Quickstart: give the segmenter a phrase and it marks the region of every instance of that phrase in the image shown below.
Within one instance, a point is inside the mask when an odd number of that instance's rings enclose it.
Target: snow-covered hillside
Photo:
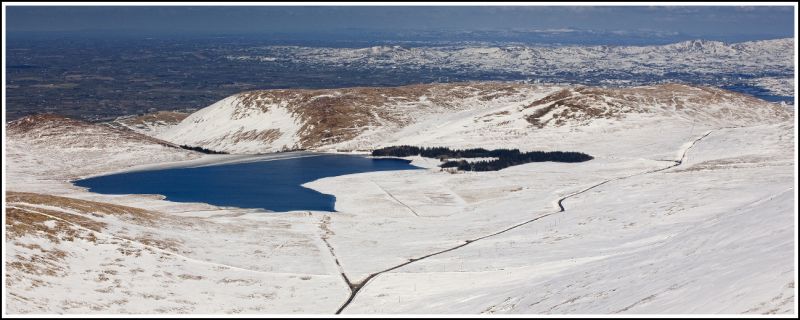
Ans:
[[[62,119],[34,118],[8,124],[6,219],[7,311],[13,313],[298,313],[617,314],[741,314],[796,314],[795,207],[796,115],[792,109],[718,89],[677,85],[616,89],[476,83],[373,89],[257,91],[234,96],[196,113],[152,139],[134,133]],[[293,155],[202,155],[171,147],[171,142],[245,152],[259,152],[291,146],[348,150],[400,144],[581,151],[595,158],[583,163],[530,163],[492,172],[446,173],[435,168],[436,162],[415,158],[414,163],[430,169],[375,172],[324,178],[303,186],[336,196],[335,213],[300,211],[278,213],[166,201],[155,195],[101,195],[71,185],[67,179],[153,165],[193,165],[252,159],[267,161]]]
[[[69,179],[142,164],[176,161],[198,158],[200,154],[179,148],[171,143],[127,130],[117,129],[51,114],[42,114],[25,117],[8,123],[6,143],[8,178],[12,182],[21,179],[15,173],[35,174],[50,179]]]
[[[531,74],[547,74],[553,72],[598,69],[642,73],[687,72],[728,72],[736,69],[740,73],[758,73],[768,70],[792,70],[794,39],[787,38],[727,44],[719,41],[695,40],[666,45],[644,46],[533,46],[517,45],[495,46],[429,46],[421,47],[379,46],[364,48],[347,48],[279,46],[262,48],[271,55],[266,60],[259,56],[230,56],[228,60],[258,60],[267,63],[281,59],[323,63],[332,65],[347,64],[357,68],[375,67],[384,68],[399,67],[460,68],[490,72],[504,71],[515,72],[527,72]]]
[[[177,125],[155,136],[168,141],[236,153],[255,153],[296,149],[319,148],[343,143],[356,144],[352,148],[371,148],[376,140],[407,126],[417,125],[428,119],[462,118],[510,103],[527,102],[555,90],[555,87],[543,87],[509,83],[468,83],[462,84],[420,85],[386,88],[356,88],[309,90],[269,90],[245,92],[231,96],[192,114]]]
[[[534,45],[503,45],[472,43],[443,46],[377,46],[362,48],[280,46],[253,47],[239,55],[227,56],[228,61],[242,63],[291,63],[316,68],[339,68],[369,72],[376,69],[403,70],[424,74],[429,70],[439,70],[440,82],[449,79],[481,79],[479,75],[495,75],[503,79],[527,79],[535,81],[617,85],[649,85],[666,82],[702,83],[720,86],[752,83],[759,87],[762,82],[769,86],[761,87],[768,90],[775,85],[764,83],[775,77],[794,78],[794,38],[779,39],[733,43],[704,40],[694,40],[665,45],[637,46],[591,46],[569,45],[552,46]],[[793,86],[782,83],[779,92],[793,94]]]
[[[127,116],[121,117],[105,124],[113,128],[128,129],[140,133],[148,135],[155,135],[177,124],[188,116],[190,113],[171,111],[156,111],[158,112],[148,113],[143,115]]]
[[[782,121],[788,117],[785,108],[743,95],[721,89],[673,84],[617,89],[604,88],[543,86],[507,83],[466,83],[421,85],[391,88],[365,88],[310,90],[267,90],[246,92],[229,97],[191,115],[178,124],[155,135],[167,141],[236,153],[256,153],[292,149],[357,150],[392,144],[435,144],[439,141],[472,141],[462,138],[500,130],[508,134],[488,133],[487,138],[508,138],[546,127],[582,127],[605,121],[633,117],[681,119],[710,126],[741,125]],[[503,146],[495,143],[488,147]]]

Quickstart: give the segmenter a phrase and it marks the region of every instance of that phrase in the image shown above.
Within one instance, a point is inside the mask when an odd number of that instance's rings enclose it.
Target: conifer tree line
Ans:
[[[209,154],[228,154],[228,152],[221,151],[217,151],[196,146],[180,145],[180,148],[199,152]]]
[[[592,160],[593,156],[578,152],[570,152],[554,151],[550,152],[540,151],[521,152],[517,149],[500,149],[488,150],[483,148],[463,149],[451,149],[444,147],[419,147],[405,145],[386,147],[372,151],[372,156],[387,156],[404,157],[417,155],[429,158],[437,158],[442,161],[441,168],[456,168],[463,171],[496,171],[511,166],[534,162],[542,162],[546,161],[574,163]],[[469,162],[465,160],[447,160],[452,158],[499,158],[494,160]]]

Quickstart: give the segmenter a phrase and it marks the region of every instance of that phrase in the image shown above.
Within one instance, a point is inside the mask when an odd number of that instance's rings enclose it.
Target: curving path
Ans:
[[[499,231],[473,239],[464,240],[464,243],[449,248],[418,257],[410,259],[406,262],[369,275],[363,280],[359,282],[353,282],[349,280],[341,266],[335,253],[334,249],[325,237],[323,240],[328,247],[337,265],[340,269],[343,280],[346,282],[351,291],[349,297],[335,313],[340,315],[354,300],[357,295],[371,280],[384,273],[395,270],[421,260],[434,256],[456,250],[475,242],[504,233],[543,218],[560,213],[565,212],[565,207],[562,205],[565,200],[583,193],[610,182],[662,171],[676,167],[682,164],[689,150],[693,148],[699,141],[711,134],[715,130],[710,130],[701,136],[693,140],[691,144],[684,149],[681,157],[677,160],[668,160],[674,163],[666,167],[625,176],[609,179],[603,181],[562,197],[555,202],[560,210],[553,212],[544,214],[511,226]]]

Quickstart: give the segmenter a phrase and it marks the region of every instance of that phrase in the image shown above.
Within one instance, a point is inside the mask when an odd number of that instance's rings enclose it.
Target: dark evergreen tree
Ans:
[[[228,154],[228,152],[211,150],[197,146],[180,145],[180,148],[194,151],[209,154]]]
[[[488,150],[481,148],[466,149],[462,150],[458,149],[454,150],[444,147],[417,147],[404,145],[377,149],[372,152],[372,156],[392,156],[396,157],[419,156],[431,158],[437,158],[442,161],[441,168],[454,168],[465,171],[496,171],[511,166],[534,162],[542,162],[547,161],[572,163],[592,160],[593,156],[578,152],[563,152],[559,151],[547,152],[539,151],[521,152],[517,149],[500,149]],[[463,160],[455,161],[450,158],[498,158],[494,160],[470,162]]]

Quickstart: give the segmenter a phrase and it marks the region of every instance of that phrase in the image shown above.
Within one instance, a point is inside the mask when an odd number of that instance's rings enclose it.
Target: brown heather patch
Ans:
[[[254,129],[249,131],[243,132],[237,135],[237,137],[234,141],[239,143],[239,140],[243,140],[247,141],[256,140],[271,142],[277,140],[281,135],[280,130],[276,129],[270,129],[258,131]]]
[[[538,106],[565,99],[574,95],[571,89],[562,89],[555,93],[551,94],[528,105],[524,107],[525,109]]]
[[[93,234],[62,221],[56,220],[38,212],[58,217],[57,212],[50,212],[46,210],[41,210],[34,211],[12,207],[6,207],[6,237],[5,241],[7,245],[16,239],[26,235],[43,237],[56,244],[62,241],[73,241],[77,237],[92,242],[97,241]],[[13,257],[7,257],[6,266],[9,273],[15,270],[26,274],[56,276],[65,273],[61,263],[67,254],[64,250],[52,249],[47,250],[36,244],[25,244],[14,241],[13,245],[28,249],[28,256],[18,254]],[[15,283],[17,277],[7,276],[7,282]],[[45,226],[44,221],[53,221],[52,228]],[[84,220],[84,224],[90,225]]]
[[[7,128],[7,132],[12,133],[26,133],[36,129],[58,126],[61,127],[78,128],[92,126],[89,123],[82,121],[54,114],[34,114],[36,115],[27,116],[8,123]]]
[[[105,224],[88,218],[77,215],[69,214],[59,211],[28,207],[15,204],[9,204],[6,210],[6,233],[7,241],[28,235],[35,236],[42,236],[55,243],[59,243],[62,241],[73,241],[77,238],[95,242],[95,237],[74,226],[75,225],[95,231],[101,231]],[[54,221],[52,229],[43,223],[47,221]]]
[[[484,101],[488,101],[493,100],[498,98],[515,94],[519,92],[519,86],[511,85],[498,85],[490,89],[493,93],[486,94],[486,92],[481,93],[479,100]],[[485,91],[490,88],[483,87],[483,90]]]
[[[511,113],[510,111],[506,110],[502,111],[489,114],[482,116],[479,118],[474,119],[474,122],[479,122],[479,120],[483,121],[484,122],[489,122],[493,120],[494,118],[505,115],[510,115]]]
[[[557,126],[563,125],[570,121],[584,122],[589,120],[602,118],[613,119],[621,119],[626,113],[647,113],[659,110],[648,108],[659,104],[690,115],[695,115],[702,111],[703,107],[716,104],[733,103],[737,105],[745,105],[757,108],[769,108],[771,115],[780,120],[786,120],[790,115],[786,112],[762,100],[746,95],[712,87],[692,86],[680,84],[666,84],[653,86],[628,88],[621,88],[579,87],[561,90],[534,102],[524,108],[541,108],[526,117],[526,120],[536,127],[540,128],[551,122]],[[733,106],[722,108],[718,113],[710,116],[721,119],[734,120],[745,120],[753,117],[750,113]],[[552,118],[546,121],[541,120],[549,113]]]
[[[98,243],[97,233],[103,232],[107,224],[94,218],[112,215],[126,221],[141,225],[152,226],[159,224],[179,222],[161,218],[157,213],[141,209],[105,203],[41,194],[18,192],[8,192],[6,196],[7,207],[5,224],[6,232],[6,243],[28,236],[45,239],[56,245],[70,246],[66,242],[84,240],[93,243]],[[57,249],[46,250],[35,244],[26,244],[16,241],[13,245],[25,250],[8,261],[6,265],[9,270],[16,270],[26,274],[55,276],[64,272],[63,259],[68,255],[65,251]],[[154,235],[145,233],[128,240],[124,237],[120,237],[121,241],[105,242],[120,245],[117,249],[121,254],[140,256],[142,250],[130,247],[134,242],[168,251],[178,252],[181,245],[180,240],[170,239],[157,239]],[[36,205],[60,208],[64,210],[36,207]],[[144,249],[153,252],[151,248]],[[107,272],[113,275],[113,271]]]
[[[18,119],[7,124],[7,133],[9,137],[16,136],[30,141],[34,144],[44,144],[49,147],[56,143],[78,148],[93,148],[116,147],[129,143],[155,144],[173,148],[179,147],[168,142],[134,132],[128,129],[114,128],[107,125],[95,124],[54,114],[37,114]]]
[[[281,137],[282,133],[277,129],[255,130],[244,131],[241,127],[238,131],[232,132],[227,133],[220,138],[217,139],[225,141],[230,141],[236,143],[243,141],[262,141],[268,143],[276,140]],[[209,141],[200,141],[199,144],[202,145],[206,145],[212,143]]]
[[[54,206],[79,213],[85,216],[101,217],[107,215],[112,215],[139,225],[154,225],[162,217],[154,212],[142,209],[108,203],[91,201],[50,195],[22,192],[7,192],[6,201],[9,205],[22,206],[26,204]],[[59,214],[69,216],[82,217],[77,215],[62,212]],[[41,210],[38,208],[32,208],[32,210]],[[70,219],[64,219],[72,222]]]
[[[570,121],[587,121],[592,119],[607,118],[619,119],[627,112],[647,112],[641,109],[637,109],[638,104],[634,104],[622,91],[627,89],[610,89],[582,87],[571,89],[564,89],[532,103],[524,108],[541,107],[525,118],[528,122],[540,129],[552,121],[555,126],[563,125]],[[545,121],[541,120],[550,113],[551,118]]]
[[[58,264],[66,257],[66,252],[59,250],[44,250],[39,254],[35,254],[28,257],[15,256],[14,261],[6,260],[6,270],[11,271],[16,270],[20,272],[32,275],[41,275],[54,276],[63,275],[66,269]],[[31,286],[36,286],[41,285],[40,281],[34,281]]]
[[[200,280],[204,279],[204,277],[199,275],[181,274],[182,275],[178,275],[178,277],[184,280]]]
[[[142,237],[138,237],[132,240],[137,242],[164,250],[172,252],[178,252],[181,245],[180,241],[169,239],[157,239],[147,236]]]
[[[526,120],[533,125],[539,128],[543,128],[549,121],[542,121],[542,117],[550,112],[556,106],[550,105],[542,108],[538,109],[531,114],[525,117]]]
[[[256,109],[266,113],[272,104],[284,106],[299,122],[299,144],[291,147],[308,148],[349,140],[364,132],[369,126],[378,126],[382,123],[390,123],[402,126],[409,124],[411,120],[407,110],[394,109],[393,105],[404,102],[411,103],[419,102],[423,95],[431,105],[439,109],[454,110],[460,108],[459,101],[471,97],[476,97],[482,102],[517,93],[527,85],[503,83],[484,82],[477,83],[420,84],[396,87],[358,87],[337,89],[299,90],[264,90],[244,92],[238,95],[237,107],[232,118],[246,117],[251,109]],[[225,138],[237,141],[254,140],[271,142],[278,138],[280,133],[262,132],[240,132]]]
[[[69,223],[101,233],[107,224],[93,219],[95,217],[113,216],[136,225],[155,227],[167,223],[175,227],[187,225],[199,221],[195,219],[175,219],[163,216],[155,212],[126,206],[42,194],[18,192],[8,192],[6,198],[8,206],[6,221],[6,228],[9,239],[17,238],[28,234],[44,236],[54,243],[62,241],[73,241],[78,238],[92,242],[96,242],[96,237],[93,233],[80,230]],[[181,244],[178,240],[170,239],[159,239],[149,235],[141,235],[129,240],[146,245],[178,253]],[[66,211],[53,210],[36,207],[32,205],[43,205],[61,208]],[[42,223],[49,220],[55,220],[55,228],[49,228]],[[49,217],[48,215],[60,219],[59,221]]]
[[[381,98],[374,96],[370,96],[365,99],[349,94],[336,97],[323,97],[310,101],[304,108],[295,110],[296,115],[306,120],[300,128],[300,148],[311,147],[317,144],[335,143],[353,138],[362,132],[366,126],[375,123],[369,107],[378,103],[376,100]]]

